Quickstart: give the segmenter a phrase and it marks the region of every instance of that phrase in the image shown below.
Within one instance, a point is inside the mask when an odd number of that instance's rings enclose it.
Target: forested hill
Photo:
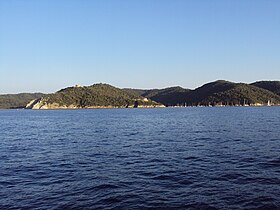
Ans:
[[[122,89],[106,84],[96,84],[89,86],[78,86],[65,88],[51,94],[33,93],[35,94],[28,93],[16,94],[0,95],[0,108],[4,109],[9,108],[23,108],[23,107],[39,109],[47,108],[79,108],[112,107],[132,107],[136,106],[151,107],[161,106],[162,104],[166,106],[192,106],[239,105],[280,105],[280,81],[260,81],[249,84],[241,83],[236,83],[223,80],[218,80],[203,85],[193,90],[183,88],[178,86],[161,89],[152,89],[148,90],[127,88]]]
[[[184,103],[190,91],[189,89],[185,89],[181,87],[177,86],[178,87],[172,87],[161,89],[152,89],[148,90],[134,89],[123,89],[131,93],[138,94],[144,97],[152,99],[152,100],[163,104],[167,106],[172,106],[178,104]]]
[[[44,109],[67,108],[87,108],[110,107],[123,107],[146,106],[156,106],[161,105],[153,101],[132,93],[129,93],[121,89],[112,86],[107,84],[100,84],[102,83],[89,86],[78,86],[65,88],[60,90],[55,93],[46,95],[42,98],[36,100],[28,104],[27,108],[38,109]]]
[[[44,96],[46,94],[38,93],[22,93],[18,94],[10,94],[0,95],[0,109],[4,109],[19,108],[24,108],[28,102],[29,103],[32,100],[39,98]]]
[[[275,104],[280,104],[280,97],[272,92],[265,89],[261,88],[251,85],[243,83],[236,83],[220,80],[218,81],[212,82],[204,85],[190,92],[190,93],[186,99],[187,104],[192,105],[266,105],[269,101]]]
[[[253,83],[251,85],[265,89],[270,91],[278,95],[280,95],[280,81],[261,81]]]
[[[268,103],[274,105],[280,105],[280,97],[276,94],[280,91],[279,87],[280,82],[260,82],[251,84],[239,83],[235,83],[223,80],[218,80],[203,85],[193,90],[186,89],[179,87],[174,87],[163,89],[146,90],[134,89],[124,89],[127,91],[133,92],[142,96],[150,98],[163,104],[167,106],[196,106],[203,105],[201,106],[216,105],[267,105]]]

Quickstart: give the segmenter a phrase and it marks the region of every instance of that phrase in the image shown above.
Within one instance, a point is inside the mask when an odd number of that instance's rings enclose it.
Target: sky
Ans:
[[[40,92],[49,93],[75,84],[88,85],[96,83],[108,83],[118,87],[149,88],[160,88],[174,86],[181,86],[187,88],[196,88],[205,83],[221,79],[237,82],[251,82],[259,80],[280,80],[280,0],[274,0],[58,0],[0,0],[0,94],[26,92]]]

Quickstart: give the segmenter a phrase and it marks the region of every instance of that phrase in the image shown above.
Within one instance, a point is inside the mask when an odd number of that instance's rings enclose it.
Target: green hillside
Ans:
[[[126,89],[126,90],[136,94],[138,94],[144,97],[149,98],[154,101],[161,103],[167,106],[174,106],[181,103],[185,102],[187,96],[190,91],[189,89],[185,89],[181,87],[177,86],[178,87],[172,87],[161,89],[142,90],[138,89]]]
[[[280,81],[257,81],[259,82],[255,82],[251,84],[251,85],[261,88],[268,90],[278,95],[280,95]]]
[[[0,95],[0,109],[4,109],[19,108],[24,108],[28,102],[37,98],[43,97],[45,95],[41,93],[21,93],[19,94],[10,94]]]
[[[246,84],[236,84],[236,86],[228,90],[220,92],[215,93],[209,96],[202,101],[202,103],[207,104],[211,103],[213,105],[217,104],[228,105],[246,105],[244,104],[252,105],[261,104],[265,105],[270,101],[274,103],[275,104],[280,104],[280,97],[269,91],[256,87]]]
[[[261,81],[250,84],[240,83],[235,83],[223,80],[218,80],[203,85],[193,90],[183,88],[178,86],[161,89],[152,89],[148,90],[138,89],[122,89],[106,84],[97,84],[82,87],[78,86],[65,88],[60,90],[55,93],[49,94],[36,93],[32,94],[28,93],[16,94],[0,95],[0,108],[4,109],[11,108],[24,108],[28,103],[28,108],[76,108],[99,107],[124,107],[143,106],[150,107],[163,105],[168,106],[191,106],[226,105],[267,105],[268,103],[271,105],[280,105],[280,81]]]
[[[236,85],[236,84],[231,82],[222,80],[217,80],[219,81],[212,82],[205,84],[200,87],[199,87],[194,90],[190,91],[186,99],[187,104],[190,105],[197,105],[202,103],[207,104],[209,103],[209,100],[206,98],[208,98],[214,94],[217,93],[226,91],[231,89],[235,87]]]
[[[272,104],[276,105],[280,104],[280,99],[279,95],[276,95],[280,89],[280,82],[271,82],[269,87],[268,82],[260,82],[255,85],[251,85],[242,83],[235,83],[223,80],[219,80],[205,84],[200,87],[193,90],[186,89],[179,87],[174,87],[163,89],[142,90],[138,89],[125,89],[131,92],[135,93],[161,103],[167,106],[173,106],[177,105],[186,106],[196,106],[200,105],[204,106],[213,105],[266,105],[269,100]],[[266,84],[265,89],[257,86],[259,84]]]
[[[188,105],[246,105],[244,104],[251,105],[255,105],[262,104],[264,105],[271,101],[275,104],[280,104],[280,97],[272,92],[252,85],[241,83],[234,83],[221,80],[217,80],[219,81],[212,82],[204,85],[189,93],[187,101]]]
[[[67,107],[85,108],[86,107],[105,107],[109,106],[114,107],[121,107],[134,106],[136,102],[138,106],[155,106],[160,104],[155,102],[149,99],[144,99],[144,97],[133,94],[107,84],[93,84],[95,85],[80,87],[70,87],[62,89],[55,93],[44,96],[40,101],[38,106],[51,106],[51,104],[56,104],[56,106]]]

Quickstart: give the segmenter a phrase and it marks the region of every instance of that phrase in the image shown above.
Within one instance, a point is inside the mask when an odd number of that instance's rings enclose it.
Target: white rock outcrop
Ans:
[[[72,109],[79,108],[75,105],[70,105],[68,106],[64,105],[62,106],[57,103],[48,103],[46,98],[38,98],[40,99],[36,99],[31,101],[27,104],[25,108],[28,109],[65,109],[69,108]]]

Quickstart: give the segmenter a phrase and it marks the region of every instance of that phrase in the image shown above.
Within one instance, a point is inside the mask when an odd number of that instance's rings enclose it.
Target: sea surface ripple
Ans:
[[[200,107],[192,108],[133,109],[90,109],[68,110],[0,110],[0,209],[280,209],[280,107]]]

